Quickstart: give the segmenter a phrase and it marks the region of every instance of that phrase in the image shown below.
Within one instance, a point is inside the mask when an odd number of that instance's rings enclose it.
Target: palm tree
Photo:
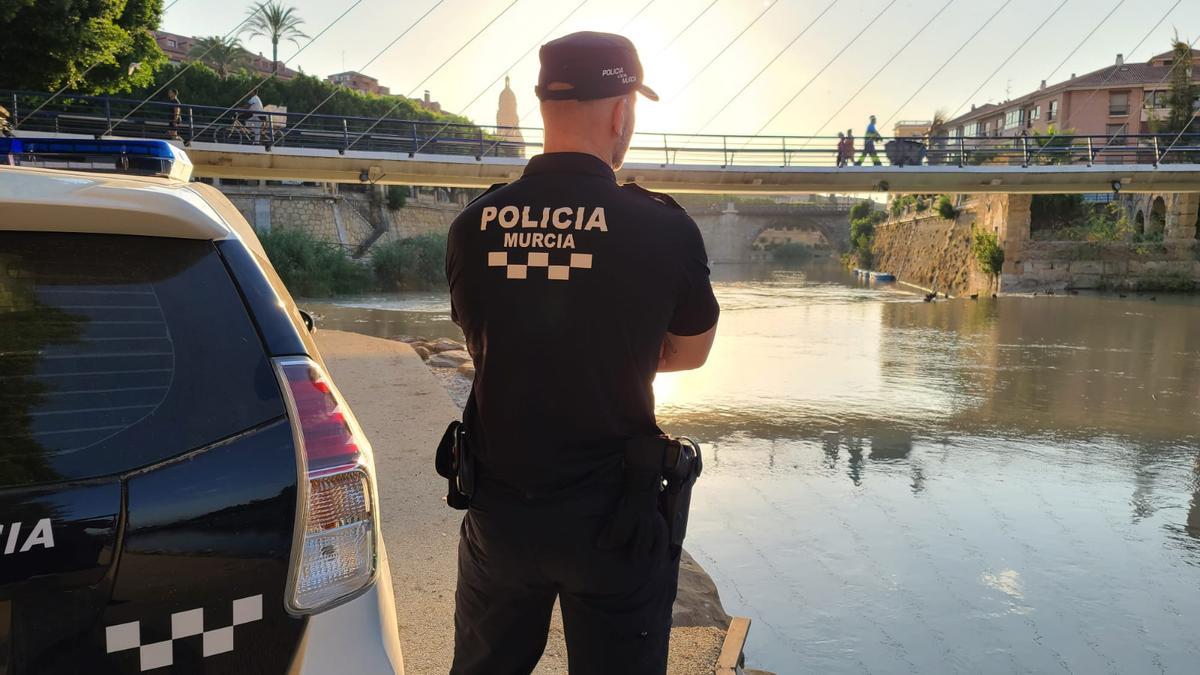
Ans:
[[[189,57],[202,62],[215,69],[222,79],[226,78],[232,70],[244,64],[246,59],[247,53],[237,37],[229,38],[218,36],[209,36],[196,39],[188,53]]]
[[[280,0],[268,0],[255,4],[250,10],[250,18],[243,30],[252,38],[259,37],[268,37],[272,44],[273,73],[278,71],[278,45],[281,40],[289,40],[298,46],[298,40],[309,37],[298,28],[305,22],[296,13],[296,7],[285,7]]]

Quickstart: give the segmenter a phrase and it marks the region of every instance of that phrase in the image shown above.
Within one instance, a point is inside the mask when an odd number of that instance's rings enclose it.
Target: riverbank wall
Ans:
[[[1077,289],[1192,292],[1200,289],[1200,242],[1196,238],[1197,203],[1199,195],[1152,196],[1135,200],[1156,210],[1151,224],[1138,233],[1162,240],[1093,242],[1035,240],[1030,236],[1033,229],[1032,195],[952,195],[959,211],[955,218],[946,220],[931,210],[920,213],[905,212],[877,226],[874,243],[875,269],[895,274],[900,281],[926,289],[958,295],[998,292],[1032,292]],[[993,279],[983,272],[971,249],[975,231],[994,233],[1006,254],[1000,278]],[[1153,222],[1161,223],[1155,232]]]
[[[443,235],[468,200],[469,195],[461,191],[440,191],[436,189],[411,190],[402,208],[388,209],[381,186],[349,189],[330,183],[277,184],[257,181],[225,181],[217,185],[253,227],[262,232],[277,230],[302,230],[318,242],[343,247],[357,256],[363,255],[376,243],[434,233]]]

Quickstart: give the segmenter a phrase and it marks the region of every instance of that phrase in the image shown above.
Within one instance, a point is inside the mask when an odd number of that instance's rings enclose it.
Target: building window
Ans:
[[[963,135],[967,137],[975,137],[979,135],[980,125],[978,122],[970,122],[965,125],[963,129]]]
[[[1111,92],[1109,98],[1109,116],[1121,116],[1128,115],[1129,111],[1129,92]]]
[[[1127,125],[1125,124],[1108,124],[1106,127],[1106,134],[1112,143],[1121,144],[1125,142],[1123,135],[1125,133]]]
[[[1049,101],[1047,115],[1047,120],[1051,122],[1056,121],[1058,114],[1058,100]]]
[[[1154,91],[1148,91],[1144,93],[1145,107],[1152,109],[1169,108],[1168,98],[1169,100],[1169,91],[1163,90],[1156,90]]]
[[[169,48],[177,48],[178,44],[176,40],[174,39],[168,39],[167,38],[166,43]]]
[[[1006,112],[1004,119],[1004,129],[1012,129],[1020,126],[1023,118],[1023,110],[1018,109]]]
[[[1037,121],[1041,119],[1041,106],[1039,105],[1033,107],[1030,111],[1029,117],[1030,121]]]

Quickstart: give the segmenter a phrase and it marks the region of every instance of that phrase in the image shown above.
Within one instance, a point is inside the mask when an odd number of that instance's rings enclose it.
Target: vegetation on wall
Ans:
[[[995,233],[979,230],[975,230],[971,248],[973,256],[983,271],[994,278],[1000,274],[1005,258],[1005,254]]]
[[[429,235],[397,240],[375,246],[371,257],[365,260],[353,260],[346,249],[338,245],[318,241],[302,230],[275,230],[258,234],[270,261],[289,290],[294,296],[314,298],[359,294],[375,291],[420,290],[445,286],[444,258],[446,247],[446,235]]]
[[[376,283],[380,290],[428,289],[445,285],[445,255],[448,238],[443,234],[427,234],[409,238],[398,239],[376,246],[372,255],[372,266]]]
[[[304,297],[328,297],[336,295],[361,293],[371,289],[374,283],[369,269],[351,259],[342,247],[317,241],[301,230],[274,230],[258,234],[259,238],[272,264],[292,295]]]
[[[0,0],[0,88],[41,91],[53,91],[64,87],[85,93],[122,93],[149,83],[166,58],[157,45],[151,31],[158,27],[163,9],[163,0]]]
[[[1095,204],[1087,202],[1079,194],[1062,194],[1058,195],[1034,195],[1031,202],[1031,239],[1046,241],[1076,241],[1099,242],[1139,241],[1143,238],[1136,235],[1122,207],[1116,202]]]
[[[870,200],[863,200],[851,207],[850,212],[850,250],[845,259],[847,263],[863,268],[870,268],[874,262],[873,245],[876,225],[886,220],[887,214],[884,210],[875,210],[875,203]]]
[[[936,209],[940,217],[947,220],[954,220],[958,215],[959,211],[954,205],[953,200],[947,195],[941,195],[937,201]]]

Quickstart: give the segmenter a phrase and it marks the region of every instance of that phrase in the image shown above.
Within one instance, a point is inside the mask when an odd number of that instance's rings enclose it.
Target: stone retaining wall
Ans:
[[[975,293],[990,293],[993,287],[992,280],[980,270],[971,253],[971,237],[976,218],[974,213],[964,212],[956,220],[947,220],[933,214],[882,223],[876,229],[874,252],[876,256],[875,269],[894,274],[900,281],[926,289],[956,295],[967,295]]]

